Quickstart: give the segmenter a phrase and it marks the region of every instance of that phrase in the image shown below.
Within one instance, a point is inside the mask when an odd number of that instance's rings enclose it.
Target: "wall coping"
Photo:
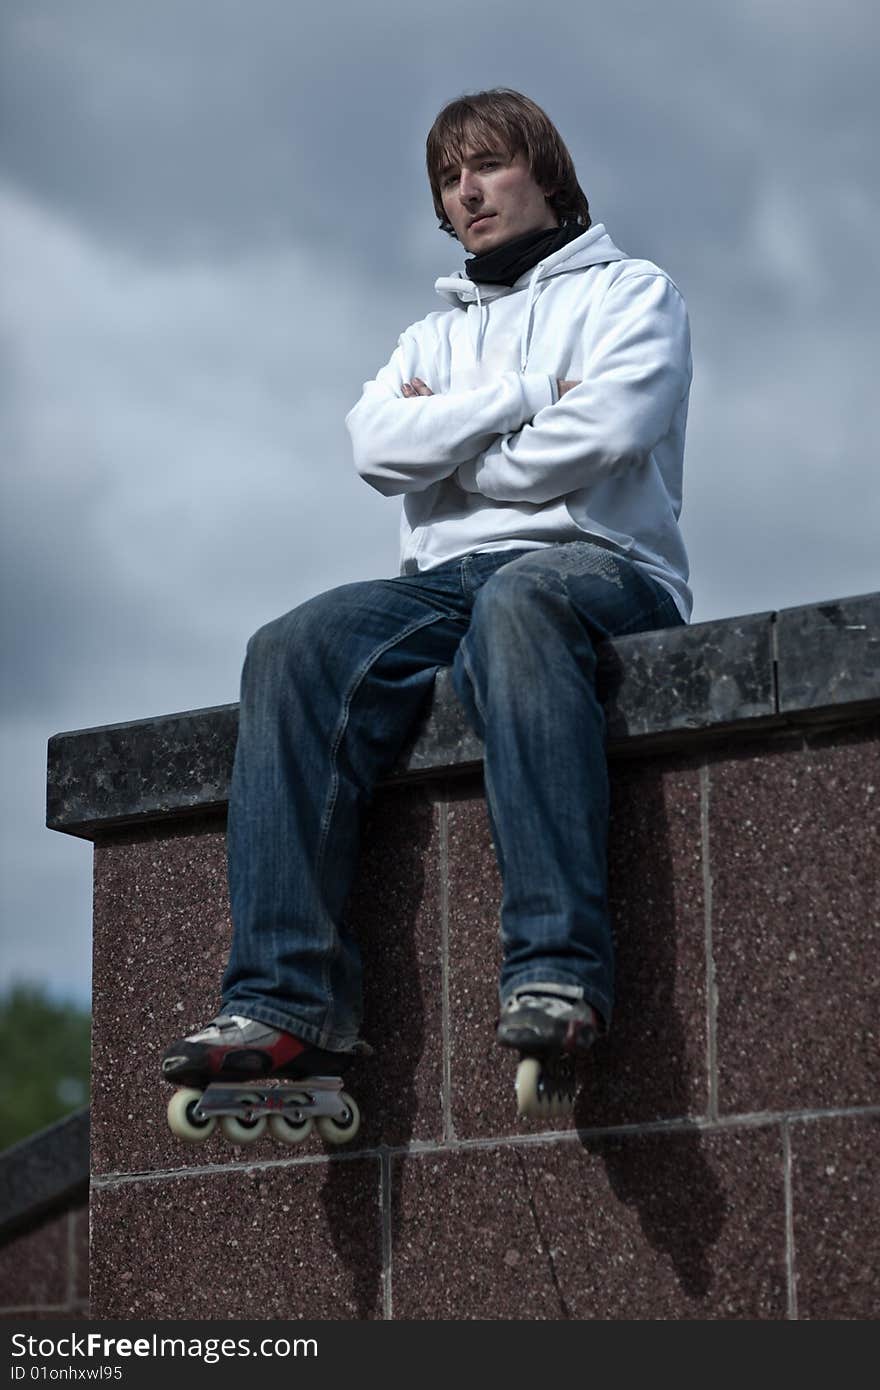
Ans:
[[[4,1240],[24,1228],[34,1224],[49,1212],[79,1200],[85,1201],[88,1197],[90,1116],[89,1107],[84,1107],[21,1141],[0,1153],[0,1240]]]
[[[607,720],[610,758],[655,751],[694,749],[707,743],[772,731],[792,732],[817,723],[850,723],[880,714],[880,594],[875,593],[617,638],[600,648],[599,679]],[[237,732],[237,703],[54,735],[48,744],[47,825],[52,829],[88,838],[133,825],[225,808]],[[482,761],[482,744],[469,727],[451,684],[449,669],[441,667],[425,714],[386,785],[472,770]]]

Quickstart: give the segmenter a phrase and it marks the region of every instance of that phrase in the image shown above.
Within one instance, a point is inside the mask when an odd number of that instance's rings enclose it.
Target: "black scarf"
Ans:
[[[575,221],[560,226],[530,232],[512,239],[480,255],[476,255],[465,261],[464,268],[465,274],[472,280],[482,283],[499,284],[511,287],[519,277],[543,259],[588,230]]]

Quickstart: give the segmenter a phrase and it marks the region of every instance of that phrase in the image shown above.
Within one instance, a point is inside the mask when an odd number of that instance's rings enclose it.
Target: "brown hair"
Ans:
[[[544,111],[526,96],[507,87],[462,96],[448,103],[436,117],[426,141],[426,163],[435,211],[440,220],[440,228],[455,238],[455,233],[444,212],[441,193],[441,173],[448,164],[461,164],[465,146],[501,140],[512,156],[520,152],[526,156],[532,176],[547,198],[560,223],[578,221],[586,231],[591,224],[588,202],[578,183],[572,159],[558,131]]]

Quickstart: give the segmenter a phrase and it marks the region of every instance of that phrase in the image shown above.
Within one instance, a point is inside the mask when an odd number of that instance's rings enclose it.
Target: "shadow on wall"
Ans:
[[[350,1075],[362,1112],[361,1136],[367,1144],[390,1143],[404,1148],[413,1137],[418,1106],[417,1086],[441,1090],[441,1057],[423,1057],[426,1035],[440,1037],[440,966],[434,914],[428,911],[422,921],[420,908],[426,898],[425,865],[437,860],[430,847],[435,833],[435,808],[421,788],[379,792],[364,818],[359,871],[346,914],[363,946],[364,984],[364,1037],[374,1049],[374,1057],[353,1064]],[[343,1163],[330,1163],[322,1193],[327,1225],[337,1255],[349,1267],[360,1318],[383,1316],[382,1250],[357,1244],[353,1229],[339,1222],[339,1212],[346,1210],[347,1181]],[[392,1189],[391,1227],[393,1239],[400,1225],[400,1190]],[[402,822],[408,827],[405,837],[399,832]]]
[[[707,1104],[704,894],[701,875],[699,768],[694,762],[633,766],[617,763],[612,784],[609,890],[617,951],[617,1005],[609,1042],[596,1048],[586,1069],[575,1116],[579,1128],[689,1117],[706,1112]],[[702,1151],[701,1132],[695,1128],[674,1135],[645,1133],[637,1139],[584,1138],[584,1147],[601,1159],[616,1197],[635,1210],[648,1244],[670,1258],[683,1291],[692,1298],[706,1298],[711,1287],[711,1248],[719,1239],[729,1210],[725,1193]],[[702,1055],[695,1055],[695,1039],[703,1043]]]

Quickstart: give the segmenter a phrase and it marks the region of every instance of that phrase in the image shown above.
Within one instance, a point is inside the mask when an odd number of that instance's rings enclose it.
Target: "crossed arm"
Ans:
[[[433,393],[423,380],[417,377],[413,377],[411,382],[404,382],[401,389],[404,396],[408,398],[416,395],[429,396]],[[561,398],[567,391],[580,384],[578,380],[557,380],[557,387],[558,397]]]
[[[365,480],[386,496],[422,491],[455,472],[459,465],[488,449],[500,437],[517,431],[555,398],[553,378],[543,373],[500,372],[491,382],[472,389],[435,394],[420,376],[421,390],[412,386],[413,379],[431,357],[430,347],[408,333],[403,334],[394,355],[373,381],[366,383],[361,398],[345,418],[352,440],[355,465]]]
[[[480,460],[476,458],[463,462],[455,471],[456,477],[463,490],[474,492],[484,491],[484,487],[477,485],[475,474]],[[434,394],[424,381],[418,377],[413,377],[411,381],[403,383],[401,389],[403,397],[408,399],[423,396],[430,396]],[[568,391],[580,385],[580,381],[556,379],[557,400],[561,399]],[[496,495],[495,500],[514,500]],[[521,500],[535,500],[524,496]]]
[[[636,273],[615,282],[595,311],[581,380],[558,380],[541,373],[504,371],[490,383],[471,390],[435,394],[421,375],[426,351],[408,330],[389,363],[370,384],[346,420],[352,435],[356,465],[364,478],[385,495],[421,491],[451,474],[462,489],[497,501],[539,505],[578,490],[617,471],[641,464],[666,434],[690,383],[690,345],[687,313],[677,288],[661,273]]]

